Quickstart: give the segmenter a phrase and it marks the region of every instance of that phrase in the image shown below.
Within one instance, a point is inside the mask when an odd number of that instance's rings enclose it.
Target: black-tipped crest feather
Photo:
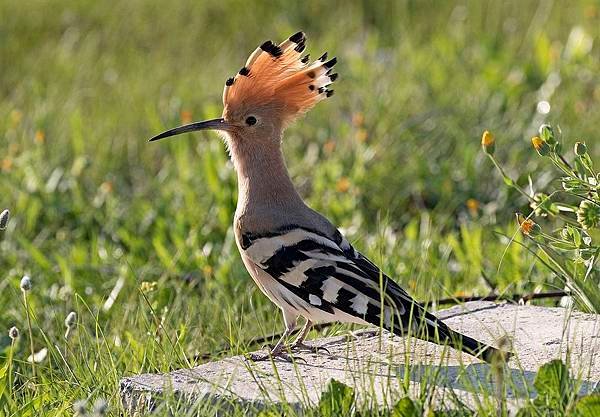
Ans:
[[[298,43],[305,39],[305,34],[301,31],[300,31],[289,37],[289,40],[295,43]]]

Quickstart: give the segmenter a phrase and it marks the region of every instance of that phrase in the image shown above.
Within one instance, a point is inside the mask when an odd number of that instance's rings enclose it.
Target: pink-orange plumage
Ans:
[[[326,53],[317,61],[309,63],[307,57],[302,58],[302,53],[305,47],[306,38],[302,32],[298,32],[277,46],[270,41],[265,42],[252,53],[244,66],[235,77],[228,79],[222,96],[226,115],[231,109],[246,108],[267,107],[286,124],[311,108],[321,100],[332,95],[334,91],[326,88],[337,78],[337,74],[331,74],[331,68],[336,64],[336,58],[326,61]]]

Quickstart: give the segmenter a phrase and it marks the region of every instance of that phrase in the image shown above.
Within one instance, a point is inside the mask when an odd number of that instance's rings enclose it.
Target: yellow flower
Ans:
[[[192,115],[191,111],[183,110],[180,115],[182,125],[183,124],[188,124],[192,122]]]
[[[325,152],[329,154],[331,154],[335,149],[336,144],[335,141],[331,140],[328,140],[324,145],[323,147]]]
[[[533,136],[531,140],[533,146],[540,156],[547,156],[550,152],[550,148],[546,141],[537,136]]]
[[[0,165],[1,169],[3,172],[7,172],[11,171],[13,164],[13,160],[10,158],[4,158],[1,163]]]
[[[495,138],[493,134],[487,130],[483,132],[483,133],[481,141],[483,151],[487,154],[492,156],[495,150]]]
[[[351,183],[347,177],[341,177],[338,181],[336,185],[336,187],[337,191],[343,193],[348,191],[350,187]]]
[[[352,124],[357,127],[359,127],[363,126],[364,122],[364,117],[363,113],[359,112],[357,112],[352,115]]]
[[[355,136],[358,141],[363,143],[366,142],[366,141],[368,137],[368,133],[366,129],[362,128],[361,128],[357,130]]]
[[[41,130],[37,130],[35,133],[34,137],[34,141],[38,144],[40,144],[44,143],[45,139],[45,133]]]
[[[531,231],[532,231],[535,224],[532,220],[528,219],[524,221],[520,224],[521,230],[525,235],[530,235]]]
[[[539,225],[532,220],[527,218],[520,214],[517,214],[517,221],[519,224],[520,229],[523,234],[527,236],[534,236],[538,234],[541,229]]]
[[[471,198],[466,201],[466,205],[468,209],[471,216],[475,217],[478,213],[479,205],[481,204],[475,199]]]
[[[100,186],[100,191],[105,194],[108,194],[112,192],[113,190],[113,183],[110,181],[104,181]]]
[[[598,9],[597,7],[593,5],[588,5],[584,10],[584,14],[586,18],[592,19],[598,16]]]

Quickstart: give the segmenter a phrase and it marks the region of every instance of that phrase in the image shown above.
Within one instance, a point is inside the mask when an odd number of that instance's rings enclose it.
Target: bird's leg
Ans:
[[[292,357],[285,352],[285,342],[295,328],[296,322],[296,318],[291,316],[284,311],[284,320],[286,328],[281,337],[276,344],[271,350],[268,354],[253,353],[249,354],[249,358],[253,361],[263,361],[268,360],[272,357],[273,358],[279,358],[292,363]]]
[[[312,322],[308,319],[306,319],[306,321],[303,327],[294,341],[291,346],[292,349],[298,349],[302,350],[303,348],[307,347],[304,343],[304,341],[308,334],[312,326]]]
[[[322,350],[330,354],[330,352],[326,348],[314,346],[310,346],[304,343],[304,341],[308,334],[313,324],[308,318],[303,327],[297,337],[292,344],[291,347],[292,350],[303,351],[308,351],[314,353],[318,353],[318,350]]]

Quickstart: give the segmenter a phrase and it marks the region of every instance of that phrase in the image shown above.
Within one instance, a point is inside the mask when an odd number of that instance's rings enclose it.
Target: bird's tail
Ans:
[[[411,328],[416,329],[414,336],[438,344],[446,344],[453,348],[464,352],[480,359],[488,363],[499,361],[506,361],[512,354],[488,345],[466,335],[460,333],[451,329],[443,322],[432,314],[428,312],[421,307],[419,313],[414,315],[416,322],[412,324]],[[395,327],[394,332],[398,333]]]
[[[450,346],[476,357],[488,363],[491,363],[500,360],[506,360],[511,355],[507,352],[504,352],[470,337],[447,328],[447,334],[444,334],[444,338],[441,342],[445,342]]]

